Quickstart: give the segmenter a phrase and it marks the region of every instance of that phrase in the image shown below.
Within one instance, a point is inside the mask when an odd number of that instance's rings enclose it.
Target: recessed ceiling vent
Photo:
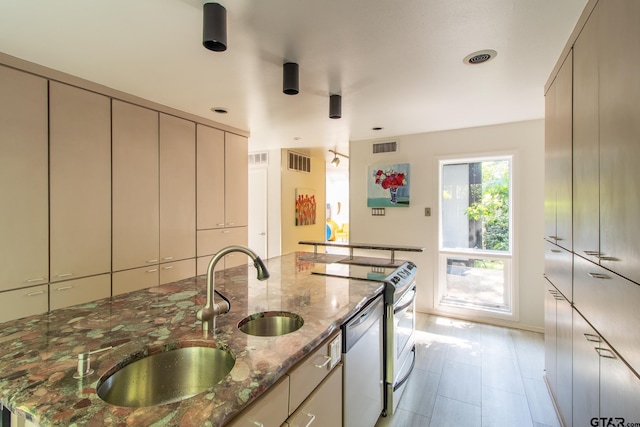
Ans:
[[[470,54],[465,57],[463,61],[466,64],[474,65],[484,63],[496,57],[498,53],[494,50],[481,50],[483,51],[478,51]]]
[[[386,142],[384,143],[375,143],[372,145],[373,149],[373,154],[391,152],[396,152],[397,150],[397,142]]]
[[[288,169],[297,171],[301,172],[310,173],[311,171],[311,160],[309,156],[292,151],[288,151]]]
[[[268,152],[258,152],[254,153],[249,153],[248,158],[248,163],[250,167],[255,167],[268,166]]]

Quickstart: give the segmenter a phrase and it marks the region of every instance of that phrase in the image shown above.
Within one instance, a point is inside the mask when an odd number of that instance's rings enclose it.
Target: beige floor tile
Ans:
[[[439,383],[440,375],[420,369],[414,369],[403,394],[398,407],[402,409],[417,413],[427,417],[431,417],[436,398]]]
[[[533,423],[526,396],[512,393],[483,385],[482,390],[482,427],[533,427]]]
[[[472,404],[481,405],[481,368],[478,366],[447,360],[445,364],[438,389],[438,395],[450,398]]]
[[[481,407],[441,396],[437,396],[432,417],[430,427],[458,427],[462,426],[469,427],[481,427]]]
[[[527,398],[533,421],[551,427],[560,427],[558,419],[546,385],[543,380],[539,380],[524,378],[523,380]]]
[[[521,377],[518,363],[516,359],[512,357],[504,357],[493,354],[484,353],[482,363],[482,385],[499,389],[513,393],[524,395],[525,391]]]
[[[398,409],[392,416],[384,417],[380,417],[375,427],[428,427],[430,424],[430,419],[421,415],[406,410]]]

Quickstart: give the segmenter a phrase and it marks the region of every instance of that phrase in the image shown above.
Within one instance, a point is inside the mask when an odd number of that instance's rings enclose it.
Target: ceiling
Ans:
[[[251,132],[250,149],[336,147],[347,154],[349,141],[368,139],[542,118],[544,113],[543,87],[587,0],[220,0],[227,10],[228,50],[222,53],[209,51],[202,46],[202,0],[1,0],[0,5],[0,51],[163,104]],[[300,93],[294,96],[282,94],[282,63],[289,61],[299,63]],[[483,64],[469,65],[462,62],[466,55],[486,48],[497,51],[497,57]],[[329,94],[342,94],[342,119],[329,119]],[[226,107],[228,114],[213,113],[211,107]]]

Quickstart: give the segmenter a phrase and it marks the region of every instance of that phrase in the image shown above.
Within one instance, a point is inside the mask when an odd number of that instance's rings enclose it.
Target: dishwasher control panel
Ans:
[[[331,370],[333,369],[335,365],[339,363],[341,359],[342,348],[341,344],[342,342],[341,333],[335,339],[328,344],[328,354],[331,359],[328,369]]]

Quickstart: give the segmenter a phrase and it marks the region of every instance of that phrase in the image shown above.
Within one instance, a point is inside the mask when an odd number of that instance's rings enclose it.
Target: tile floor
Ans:
[[[543,379],[544,367],[544,338],[542,334],[452,319],[419,313],[416,318],[417,328],[417,359],[415,369],[408,383],[397,411],[391,416],[380,418],[376,427],[531,427],[559,427],[559,423]]]

